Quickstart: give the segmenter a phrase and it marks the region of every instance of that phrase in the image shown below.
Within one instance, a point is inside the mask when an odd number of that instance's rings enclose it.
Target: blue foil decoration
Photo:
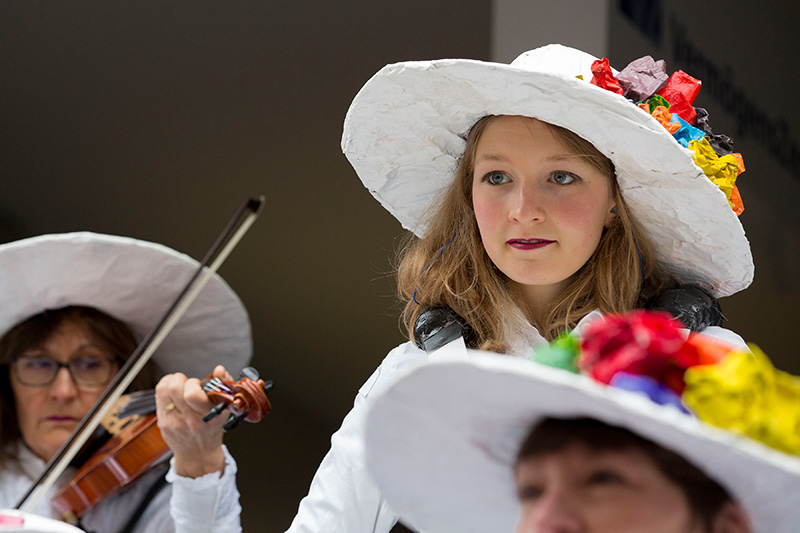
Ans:
[[[662,385],[651,377],[623,372],[618,372],[611,380],[609,384],[614,387],[634,392],[642,393],[649,397],[651,401],[660,405],[672,405],[687,414],[691,414],[682,403],[680,396],[670,389]]]

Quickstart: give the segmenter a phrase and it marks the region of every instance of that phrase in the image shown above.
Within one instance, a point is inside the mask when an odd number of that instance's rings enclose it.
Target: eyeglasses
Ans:
[[[85,388],[97,388],[105,386],[112,378],[118,367],[118,359],[110,356],[93,356],[74,359],[65,363],[46,357],[28,356],[21,356],[14,360],[14,368],[15,374],[20,383],[28,386],[43,387],[51,385],[55,380],[60,369],[65,367],[77,386]]]

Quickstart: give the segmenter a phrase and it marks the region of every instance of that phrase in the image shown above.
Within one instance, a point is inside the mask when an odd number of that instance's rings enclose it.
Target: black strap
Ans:
[[[454,312],[450,307],[439,306],[423,310],[419,314],[414,327],[414,339],[417,346],[429,353],[462,336],[467,347],[474,347],[475,341],[475,335],[473,330],[464,319]]]
[[[654,296],[646,305],[646,309],[657,311],[667,311],[680,321],[691,331],[698,332],[710,326],[721,326],[724,319],[720,306],[717,300],[707,292],[698,286],[688,285],[666,290]]]

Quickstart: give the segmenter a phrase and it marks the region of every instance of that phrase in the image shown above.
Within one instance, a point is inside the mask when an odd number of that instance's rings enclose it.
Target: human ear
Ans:
[[[618,215],[617,207],[614,203],[611,208],[609,210],[607,214],[606,218],[604,222],[604,227],[607,228],[611,223]]]
[[[732,502],[727,502],[714,518],[710,533],[754,533],[746,512],[740,505]]]

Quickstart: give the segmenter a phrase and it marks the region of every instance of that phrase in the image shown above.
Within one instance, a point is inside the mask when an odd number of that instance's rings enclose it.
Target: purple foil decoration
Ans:
[[[655,403],[662,405],[673,405],[686,414],[691,414],[684,406],[680,397],[675,392],[660,384],[655,380],[647,376],[633,374],[622,372],[618,372],[611,380],[609,384],[614,387],[634,392],[642,393],[646,395]]]
[[[666,65],[664,60],[655,61],[652,57],[648,55],[635,60],[625,67],[616,77],[619,82],[625,97],[634,101],[634,102],[645,101],[651,96],[667,85],[669,77],[666,72]]]

